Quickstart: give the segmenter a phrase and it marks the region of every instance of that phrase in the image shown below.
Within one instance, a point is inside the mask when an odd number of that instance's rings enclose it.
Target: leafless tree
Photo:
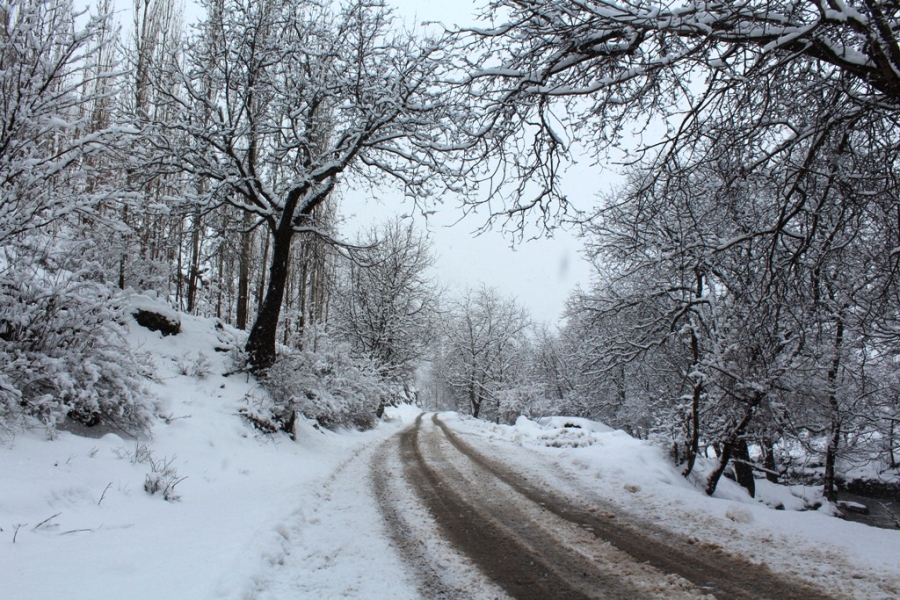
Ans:
[[[352,260],[347,266],[339,285],[332,322],[339,333],[350,342],[354,350],[370,357],[382,370],[383,375],[402,384],[408,384],[412,379],[416,365],[425,355],[431,344],[438,314],[438,288],[429,272],[434,263],[429,242],[409,224],[396,219],[380,226],[369,229],[358,242],[359,249],[351,251]]]
[[[353,1],[334,11],[327,2],[306,2],[226,0],[200,27],[201,35],[189,43],[184,69],[178,74],[185,93],[170,95],[172,119],[159,123],[160,135],[155,138],[162,168],[187,172],[205,179],[209,186],[198,199],[208,205],[227,203],[249,213],[266,227],[271,237],[270,262],[266,291],[246,346],[254,369],[264,369],[274,362],[277,329],[287,281],[292,243],[297,236],[328,235],[315,220],[315,211],[332,193],[340,181],[387,181],[399,185],[407,196],[424,199],[445,178],[452,178],[450,163],[441,154],[451,146],[446,139],[451,115],[436,86],[443,44],[392,32],[390,13],[379,3]]]
[[[527,331],[532,323],[526,311],[513,300],[503,298],[496,289],[483,287],[476,290],[467,290],[462,297],[451,309],[451,314],[444,327],[444,379],[455,391],[458,401],[471,411],[473,416],[479,417],[485,408],[490,409],[495,417],[499,418],[499,393],[518,384],[517,378],[522,372],[527,356]]]

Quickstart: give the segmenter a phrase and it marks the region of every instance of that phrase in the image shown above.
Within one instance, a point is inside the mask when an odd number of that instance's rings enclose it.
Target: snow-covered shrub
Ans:
[[[186,478],[186,476],[179,477],[176,468],[171,465],[176,457],[157,459],[150,454],[147,460],[150,466],[151,470],[146,476],[144,486],[145,491],[151,495],[160,493],[165,500],[171,502],[180,500],[181,496],[175,489],[178,484]]]
[[[76,269],[47,250],[39,252],[21,247],[0,249],[0,425],[11,427],[43,425],[52,428],[66,417],[89,427],[103,422],[130,431],[142,429],[150,418],[150,406],[141,375],[141,368],[130,351],[123,337],[121,300],[93,269],[82,265]],[[73,256],[70,251],[59,256]]]
[[[179,358],[174,359],[179,372],[181,375],[193,377],[199,379],[204,379],[209,376],[212,370],[212,364],[209,358],[202,352],[198,352],[196,359],[192,359],[188,353]]]
[[[273,403],[272,412],[276,421],[287,427],[294,412],[316,421],[325,428],[351,427],[366,429],[375,426],[378,407],[389,397],[390,387],[379,375],[376,367],[368,360],[352,356],[347,345],[319,344],[319,351],[307,350],[294,350],[280,357],[270,369],[262,383],[270,393]]]

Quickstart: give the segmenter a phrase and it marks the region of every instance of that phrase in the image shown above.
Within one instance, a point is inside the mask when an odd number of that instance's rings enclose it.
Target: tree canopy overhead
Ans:
[[[600,148],[619,142],[626,129],[655,117],[664,119],[668,127],[663,138],[650,141],[644,149],[661,148],[670,168],[683,166],[688,157],[673,158],[677,149],[695,152],[715,142],[718,152],[730,142],[757,148],[754,156],[745,160],[744,170],[756,168],[841,122],[870,133],[870,138],[894,149],[896,112],[900,104],[900,46],[897,39],[898,9],[893,3],[867,0],[861,2],[813,1],[684,2],[567,0],[500,0],[490,3],[485,13],[497,22],[494,27],[468,30],[468,85],[485,109],[481,121],[472,127],[495,152],[503,153],[510,140],[533,134],[531,161],[513,158],[522,174],[550,183],[558,174],[559,159],[573,139]],[[726,128],[733,140],[720,139]]]

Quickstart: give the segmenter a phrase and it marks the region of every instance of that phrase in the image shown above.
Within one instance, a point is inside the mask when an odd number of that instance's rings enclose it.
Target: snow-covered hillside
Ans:
[[[324,500],[320,495],[328,479],[359,452],[396,432],[401,423],[385,423],[375,431],[333,433],[299,422],[296,443],[284,436],[266,437],[258,434],[237,415],[246,394],[264,393],[247,374],[222,375],[232,368],[226,353],[218,352],[236,333],[209,319],[180,315],[182,333],[166,337],[130,322],[130,343],[152,363],[157,380],[150,385],[165,418],[155,422],[149,438],[134,440],[110,431],[98,438],[59,432],[51,442],[43,431],[21,432],[0,441],[0,471],[3,475],[0,510],[0,597],[13,599],[196,598],[245,597],[255,586],[254,580],[270,563],[282,560],[285,543],[298,532],[304,536]],[[146,480],[160,475],[176,483],[172,495],[181,499],[166,502],[161,491],[151,496],[145,489]],[[303,538],[311,553],[328,549],[333,530]],[[356,544],[360,523],[353,522],[346,532]],[[333,590],[340,589],[341,581],[332,581]],[[353,567],[365,573],[364,564]]]

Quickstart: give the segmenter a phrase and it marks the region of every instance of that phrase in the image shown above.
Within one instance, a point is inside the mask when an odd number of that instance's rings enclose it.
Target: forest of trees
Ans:
[[[385,402],[416,401],[500,422],[559,413],[595,418],[665,446],[688,477],[701,457],[717,460],[704,482],[710,495],[729,464],[752,494],[753,472],[773,478],[813,474],[833,500],[839,471],[865,462],[896,469],[896,429],[900,421],[900,181],[900,5],[880,0],[756,0],[717,3],[580,0],[495,0],[485,6],[479,26],[429,37],[403,29],[385,4],[362,0],[201,0],[201,22],[186,25],[174,0],[134,0],[131,23],[119,26],[110,0],[80,12],[70,0],[9,0],[0,5],[0,418],[3,428],[52,427],[63,418],[139,431],[153,416],[141,387],[149,367],[123,344],[123,317],[129,294],[152,293],[185,313],[214,317],[248,334],[240,366],[271,382],[273,423],[287,429],[297,411],[328,424],[356,422]],[[441,289],[428,239],[408,221],[386,218],[351,241],[341,229],[339,205],[379,195],[390,188],[422,213],[446,193],[514,231],[532,223],[577,225],[596,273],[590,286],[573,292],[558,328],[538,328],[517,301],[488,286],[455,294]],[[559,183],[576,147],[600,163],[634,131],[622,186],[588,204],[570,202]],[[328,386],[330,400],[356,398],[336,412],[316,414],[318,393],[297,394],[302,386]]]

